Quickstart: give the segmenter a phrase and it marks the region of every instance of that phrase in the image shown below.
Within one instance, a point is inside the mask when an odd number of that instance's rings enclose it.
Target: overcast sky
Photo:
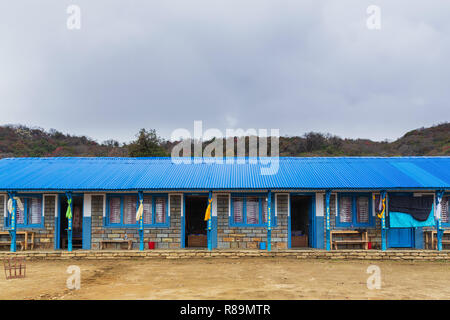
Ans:
[[[398,138],[409,130],[450,120],[450,1],[377,0],[330,1],[242,0],[199,0],[105,1],[91,0],[55,1],[16,0],[0,2],[0,124],[22,124],[87,136],[102,141],[111,138],[124,142],[131,141],[140,128],[154,128],[162,137],[169,138],[173,130],[183,127],[193,132],[193,120],[202,120],[204,129],[249,128],[280,129],[280,135],[300,135],[309,131],[327,132],[344,137],[380,140]],[[77,4],[81,10],[81,30],[67,29],[67,6]],[[366,23],[369,16],[365,10],[373,4],[381,8],[381,30],[368,30]]]

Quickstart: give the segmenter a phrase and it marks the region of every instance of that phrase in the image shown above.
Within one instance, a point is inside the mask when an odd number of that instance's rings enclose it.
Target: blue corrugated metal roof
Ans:
[[[208,163],[174,164],[170,158],[12,158],[0,160],[0,190],[6,191],[57,190],[178,190],[269,189],[396,189],[450,189],[450,157],[400,157],[384,158],[378,157],[300,158],[284,157],[279,159],[279,171],[273,175],[263,175],[260,170],[269,166],[253,158],[233,158],[232,165],[226,162],[222,164]],[[244,162],[243,164],[236,163],[238,159]]]

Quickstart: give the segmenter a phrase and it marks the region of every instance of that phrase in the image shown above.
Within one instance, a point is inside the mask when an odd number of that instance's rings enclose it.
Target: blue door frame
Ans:
[[[55,238],[54,249],[61,249],[60,242],[61,238],[61,234],[62,232],[66,232],[66,230],[60,230],[61,219],[62,219],[61,215],[66,213],[61,213],[61,206],[63,202],[63,201],[67,201],[66,195],[64,194],[59,194],[58,197],[58,215],[56,219],[55,220]],[[81,197],[82,199],[82,223],[83,229],[85,225],[84,208],[84,194],[81,194],[77,193],[72,195],[72,197]],[[83,231],[83,242],[84,242],[84,229]],[[83,243],[83,247],[84,247],[84,243]]]
[[[311,197],[311,201],[308,215],[309,226],[308,229],[308,243],[310,247],[315,248],[317,243],[316,238],[316,218],[315,197],[315,193],[289,193],[289,204],[288,208],[289,212],[288,225],[288,248],[291,249],[291,227],[292,211],[291,213],[292,197],[295,196],[306,196]]]
[[[185,237],[186,237],[185,230],[186,208],[186,197],[193,196],[205,196],[207,200],[209,196],[209,192],[199,192],[195,193],[183,193],[183,215],[181,218],[181,248],[186,248]],[[211,232],[210,234],[212,238],[211,240],[212,242],[212,248],[216,248],[217,246],[217,215],[211,217],[212,226],[211,227]],[[210,239],[208,239],[209,243]]]

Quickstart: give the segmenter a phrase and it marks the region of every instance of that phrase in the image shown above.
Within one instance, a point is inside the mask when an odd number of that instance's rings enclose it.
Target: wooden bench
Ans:
[[[338,244],[360,244],[364,246],[363,248],[367,250],[368,248],[368,235],[367,231],[347,230],[333,230],[331,231],[330,232],[330,241],[332,245],[332,248],[334,245],[335,250],[338,250]],[[345,236],[349,235],[347,236],[361,235],[361,239],[356,239],[352,238],[352,239],[337,240],[333,240],[333,235]]]
[[[31,243],[30,243],[32,251],[34,248],[34,238],[35,232],[31,231],[28,231],[24,230],[26,231],[16,231],[16,235],[24,235],[24,240],[21,245],[23,245],[24,250],[28,250],[28,241],[30,235],[31,237]],[[0,235],[10,235],[9,231],[0,231]]]
[[[10,247],[11,243],[12,242],[6,241],[1,241],[0,244],[0,246],[4,247],[2,246]],[[15,242],[20,245],[20,250],[23,251],[24,249],[24,242],[20,241]]]
[[[437,231],[435,230],[426,230],[424,231],[425,241],[425,249],[437,249]],[[450,244],[450,239],[442,239],[442,243],[443,245],[448,244]],[[450,230],[444,230],[443,234],[450,234]]]
[[[103,250],[105,246],[105,244],[110,243],[127,243],[128,245],[128,250],[131,250],[132,248],[132,240],[101,240],[100,243],[100,250]]]

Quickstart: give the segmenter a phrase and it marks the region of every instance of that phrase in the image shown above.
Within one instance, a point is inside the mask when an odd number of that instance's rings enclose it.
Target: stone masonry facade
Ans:
[[[139,249],[139,232],[138,228],[112,228],[104,226],[103,215],[104,195],[96,195],[92,196],[91,207],[91,222],[92,226],[91,249],[100,249],[100,242],[103,240],[124,240],[125,238],[133,241],[133,249]],[[170,228],[144,228],[144,238],[145,248],[148,249],[148,242],[150,241],[155,242],[155,249],[173,249],[180,248],[181,242],[181,195],[170,195],[169,199],[170,203]],[[121,244],[113,244],[117,245]]]
[[[267,227],[233,227],[229,226],[229,195],[218,195],[217,198],[217,249],[257,249],[260,242],[267,242]],[[288,195],[277,195],[277,226],[272,229],[272,247],[275,249],[286,249],[288,241],[287,236],[288,238]],[[275,204],[274,202],[272,210],[275,210]]]

